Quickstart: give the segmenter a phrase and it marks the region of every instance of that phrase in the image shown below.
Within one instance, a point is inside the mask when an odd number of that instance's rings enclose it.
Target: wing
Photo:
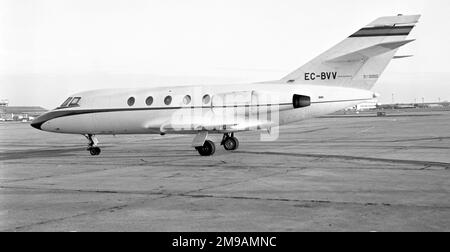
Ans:
[[[270,121],[248,121],[233,123],[208,122],[192,123],[165,123],[160,127],[160,131],[164,133],[166,132],[191,133],[202,131],[225,133],[237,132],[257,130],[267,130],[276,125]]]

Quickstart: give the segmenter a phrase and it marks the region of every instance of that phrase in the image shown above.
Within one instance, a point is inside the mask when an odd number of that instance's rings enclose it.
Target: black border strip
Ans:
[[[412,30],[415,26],[394,26],[390,27],[371,27],[363,28],[358,31],[350,36],[351,37],[368,37],[389,36],[405,36],[409,35]]]
[[[54,110],[44,114],[31,123],[31,126],[37,129],[41,129],[42,124],[50,120],[63,117],[86,114],[101,113],[119,112],[128,111],[140,111],[163,110],[191,109],[200,109],[198,108],[207,109],[211,109],[211,106],[187,106],[185,107],[165,107],[143,108],[124,108],[102,109],[66,110]],[[241,108],[258,107],[281,106],[294,105],[291,103],[281,103],[279,104],[248,105],[232,106],[217,106],[213,108]],[[357,99],[353,100],[341,100],[331,101],[311,102],[311,104],[336,103],[342,102],[359,101],[364,101],[370,99]]]

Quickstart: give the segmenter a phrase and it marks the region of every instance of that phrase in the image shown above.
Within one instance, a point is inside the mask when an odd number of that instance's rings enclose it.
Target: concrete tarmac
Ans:
[[[159,136],[145,135],[123,136],[99,136],[102,154],[94,158],[85,150],[86,140],[81,135],[64,135],[41,132],[21,123],[0,123],[0,231],[407,231],[450,231],[450,111],[421,114],[410,113],[385,117],[332,117],[313,119],[281,128],[279,140],[272,142],[260,142],[260,133],[254,132],[237,134],[241,144],[238,151],[227,152],[217,144],[217,153],[212,157],[202,157],[190,146],[193,136]],[[215,136],[216,144],[222,136]]]

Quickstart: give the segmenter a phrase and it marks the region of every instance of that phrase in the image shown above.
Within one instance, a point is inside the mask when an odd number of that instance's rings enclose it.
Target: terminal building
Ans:
[[[7,107],[9,103],[9,102],[10,101],[6,100],[2,99],[4,100],[0,100],[0,108]]]
[[[355,106],[355,110],[357,111],[361,111],[372,110],[377,109],[378,103],[376,100],[373,100],[373,101],[362,103]]]
[[[25,122],[33,120],[33,119],[42,114],[48,111],[48,110],[38,106],[9,106],[9,101],[7,100],[0,100],[0,121],[21,121]]]

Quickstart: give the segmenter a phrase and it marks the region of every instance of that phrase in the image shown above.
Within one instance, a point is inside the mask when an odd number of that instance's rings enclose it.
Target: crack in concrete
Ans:
[[[283,174],[287,174],[289,171],[289,169],[286,170],[282,172],[276,172],[265,175],[260,176],[253,178],[226,183],[220,184],[202,188],[200,189],[188,192],[189,193],[194,193],[204,191],[204,190],[215,189],[226,186],[239,184],[251,181],[254,181],[259,179],[264,178],[270,177]]]
[[[179,194],[173,196],[183,196],[197,198],[218,198],[225,199],[248,200],[260,200],[267,201],[290,202],[301,202],[305,203],[328,204],[351,205],[375,206],[398,207],[415,207],[417,208],[450,209],[450,206],[430,205],[418,205],[396,204],[387,203],[369,202],[362,202],[340,201],[317,200],[309,199],[308,200],[302,199],[273,198],[254,197],[238,196],[225,196],[205,194]]]
[[[78,147],[76,148],[52,149],[46,149],[19,151],[8,152],[4,152],[0,153],[0,161],[11,160],[19,159],[36,158],[48,157],[52,157],[56,155],[60,157],[70,152],[75,151],[79,151],[83,148]]]
[[[350,160],[360,160],[376,162],[396,163],[416,165],[425,166],[435,166],[442,167],[446,169],[450,168],[450,163],[441,162],[427,161],[412,160],[390,159],[381,158],[363,157],[358,156],[338,155],[314,154],[291,153],[273,152],[263,152],[241,151],[236,151],[236,153],[246,154],[261,155],[270,155],[289,156],[298,157],[321,158],[337,159]]]
[[[371,206],[384,207],[404,207],[409,208],[413,207],[417,208],[450,209],[450,206],[426,205],[416,205],[396,204],[372,202],[354,202],[302,199],[274,198],[239,196],[224,196],[208,194],[198,194],[202,191],[240,183],[244,183],[249,181],[280,174],[280,171],[255,178],[231,182],[213,186],[206,187],[195,190],[179,193],[174,193],[159,191],[128,191],[106,190],[93,190],[49,189],[26,187],[0,186],[1,189],[6,189],[29,190],[56,193],[91,193],[114,194],[130,194],[152,196],[161,196],[156,198],[141,198],[135,201],[110,207],[103,208],[74,215],[42,221],[20,226],[5,230],[6,231],[18,231],[25,230],[32,227],[42,225],[63,221],[74,218],[98,214],[107,211],[122,210],[128,207],[144,204],[150,200],[158,200],[171,197],[209,198],[241,200],[248,200],[269,201],[307,204],[326,205],[336,204],[339,205],[355,205],[371,207]],[[296,205],[295,207],[312,207],[308,206]],[[289,173],[288,169],[282,173]]]
[[[162,196],[157,198],[152,198],[140,199],[132,203],[124,204],[107,208],[100,209],[95,211],[92,211],[66,217],[53,219],[48,220],[21,226],[11,229],[11,231],[18,231],[40,225],[44,225],[46,224],[53,223],[83,216],[94,215],[102,212],[114,210],[121,210],[129,206],[133,205],[133,206],[147,202],[149,200],[156,200],[171,197],[175,194],[170,193],[158,192],[150,192],[145,193],[141,192],[136,192],[132,194],[152,196]],[[226,183],[219,185],[212,186],[186,192],[183,194],[196,193],[201,192],[201,191],[214,188],[246,182],[252,180],[271,176],[276,175],[281,173],[277,172],[255,178],[246,179],[246,180],[235,181],[230,183]],[[98,190],[86,191],[88,190],[72,190],[73,193],[100,193],[117,194],[124,193],[118,191]],[[16,187],[0,186],[1,189],[7,189],[30,190],[42,190],[42,188],[20,187]],[[45,189],[51,192],[67,193],[68,190],[64,189]],[[283,172],[287,173],[288,171]]]
[[[381,145],[359,144],[350,144],[352,145],[336,143],[327,142],[325,143],[314,143],[314,147],[317,148],[321,147],[329,149],[330,148],[348,148],[350,147],[356,149],[382,149],[384,150],[390,148],[395,149],[408,150],[412,149],[419,150],[427,149],[440,150],[446,150],[450,149],[450,147],[446,146],[428,146],[424,145],[418,146],[411,146],[389,145]],[[311,148],[311,144],[299,143],[294,140],[285,141],[279,140],[281,141],[277,141],[277,144],[281,144],[290,145],[294,146],[298,148]],[[297,140],[301,142],[301,139]],[[323,144],[323,146],[320,145]]]
[[[127,206],[129,205],[127,204],[122,204],[124,205],[119,205],[107,208],[98,209],[94,211],[81,213],[79,214],[64,217],[46,220],[25,225],[14,227],[15,228],[3,230],[3,232],[15,232],[27,229],[36,226],[42,225],[59,222],[62,221],[73,218],[89,215],[99,213],[106,211],[118,210],[122,209]]]
[[[361,143],[362,141],[365,143],[400,143],[404,142],[427,141],[439,140],[440,141],[450,139],[450,137],[435,137],[413,138],[408,139],[386,140],[381,140],[369,138],[365,139],[364,138],[356,140],[352,140],[348,135],[343,137],[338,137],[330,138],[319,140],[313,140],[301,138],[297,138],[286,140],[281,139],[276,141],[278,143],[293,143],[305,145],[308,144],[328,144],[351,143]],[[248,143],[253,143],[257,144],[258,142],[252,141]],[[295,141],[301,140],[302,141],[299,143]]]
[[[56,175],[52,175],[33,177],[21,179],[17,179],[9,180],[2,181],[2,183],[7,183],[20,182],[36,180],[40,179],[55,178],[66,176],[76,175],[80,175],[93,173],[107,171],[119,170],[123,169],[127,169],[131,167],[150,166],[154,167],[163,166],[167,163],[165,162],[171,162],[184,161],[187,159],[185,158],[177,158],[179,159],[174,159],[161,161],[150,163],[142,159],[140,161],[143,163],[133,164],[131,165],[112,168],[106,168],[87,170],[79,172],[65,173],[60,174]],[[106,165],[104,164],[98,164],[98,163],[95,165]]]
[[[444,205],[425,205],[403,204],[382,203],[376,202],[367,202],[345,201],[331,201],[327,200],[301,199],[275,198],[254,197],[246,196],[229,196],[223,195],[201,194],[196,194],[200,191],[217,188],[215,186],[207,187],[190,191],[177,193],[176,192],[152,191],[130,191],[108,190],[61,189],[59,188],[52,189],[42,188],[22,187],[0,186],[1,189],[7,189],[28,190],[39,191],[47,193],[89,193],[112,194],[125,194],[138,195],[161,196],[165,197],[154,198],[150,199],[153,200],[170,197],[181,197],[204,198],[238,199],[243,200],[260,200],[269,201],[292,202],[320,203],[350,205],[349,204],[372,206],[382,206],[405,207],[431,208],[450,209],[450,206]],[[235,184],[246,182],[247,181],[236,181],[232,183],[227,184]],[[222,185],[217,185],[217,187],[225,186],[226,184],[220,184]],[[149,199],[139,199],[139,201],[145,201]],[[126,204],[129,206],[132,204]]]

